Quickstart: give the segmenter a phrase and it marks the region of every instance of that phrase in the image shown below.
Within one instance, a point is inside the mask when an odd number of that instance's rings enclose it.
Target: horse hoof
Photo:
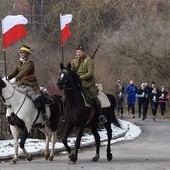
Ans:
[[[68,156],[71,162],[76,163],[77,159],[74,153],[72,151]]]
[[[51,161],[53,161],[53,157],[50,156],[49,159]]]
[[[9,164],[12,165],[16,164],[16,160],[11,160]]]
[[[26,159],[29,161],[32,161],[32,156],[30,156]]]
[[[100,156],[99,155],[95,155],[97,156],[93,157],[91,161],[93,162],[97,162],[99,160]]]
[[[77,163],[73,161],[69,161],[69,164],[75,164]]]
[[[68,153],[69,160],[71,161],[73,159],[74,155],[74,153],[72,151],[69,155]]]
[[[45,159],[48,160],[49,159],[50,153],[46,154],[45,155]]]
[[[107,154],[107,160],[110,161],[111,161],[113,157],[111,153],[109,154]]]

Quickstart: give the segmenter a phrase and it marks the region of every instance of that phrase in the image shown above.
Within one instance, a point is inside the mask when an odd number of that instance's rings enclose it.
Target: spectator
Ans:
[[[153,121],[156,122],[156,115],[158,107],[159,101],[159,95],[158,91],[156,87],[153,87],[153,89],[151,93],[149,98],[150,100],[152,112],[153,117]]]
[[[116,100],[117,106],[118,116],[120,116],[120,118],[123,118],[123,109],[124,95],[124,86],[122,84],[121,80],[118,80],[117,83],[115,95],[116,95]]]
[[[160,109],[162,117],[162,119],[164,119],[164,115],[166,108],[166,104],[168,100],[168,92],[166,90],[165,86],[162,86],[160,91],[159,94],[159,101]]]
[[[146,86],[144,82],[143,84],[142,82],[141,87],[137,92],[138,95],[142,95],[138,97],[138,104],[139,114],[139,118],[141,117],[141,113],[144,113],[142,115],[143,118],[141,119],[145,120],[147,117],[148,102],[149,98],[148,100],[149,92],[147,88],[146,90]],[[142,112],[141,111],[142,109]]]
[[[130,84],[128,86],[127,85],[125,89],[125,93],[127,93],[127,99],[128,109],[128,113],[131,109],[131,111],[134,119],[135,117],[135,108],[136,96],[137,88],[134,84],[134,81],[132,80],[130,80]]]

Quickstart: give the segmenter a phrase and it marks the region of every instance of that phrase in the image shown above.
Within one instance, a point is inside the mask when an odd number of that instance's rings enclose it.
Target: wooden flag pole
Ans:
[[[63,37],[61,29],[61,18],[62,14],[60,14],[60,37],[61,51],[61,60],[64,66],[64,48],[62,42],[62,37]]]
[[[4,62],[4,67],[5,65],[4,69],[5,73],[5,77],[7,77],[7,70],[6,57],[6,52],[4,48],[3,50]]]
[[[5,77],[7,77],[7,70],[6,57],[6,51],[4,47],[5,42],[4,41],[6,40],[3,39],[3,35],[2,37],[3,51],[4,63],[4,67]],[[4,24],[3,23],[3,19],[1,20],[2,26],[2,36],[3,34]]]
[[[64,49],[62,44],[61,46],[61,50],[62,62],[64,66]]]

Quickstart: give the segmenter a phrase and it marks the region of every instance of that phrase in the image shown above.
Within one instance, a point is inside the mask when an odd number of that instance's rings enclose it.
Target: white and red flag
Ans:
[[[71,33],[69,29],[69,24],[71,23],[73,16],[71,14],[61,15],[60,13],[60,22],[61,36],[61,45],[63,46],[65,43],[68,37],[69,39],[71,37]]]
[[[2,21],[2,34],[3,42],[3,46],[4,50],[6,48],[16,41],[26,36],[27,35],[27,31],[25,27],[24,27],[28,22],[27,18],[26,18],[22,15],[9,15],[5,17]]]

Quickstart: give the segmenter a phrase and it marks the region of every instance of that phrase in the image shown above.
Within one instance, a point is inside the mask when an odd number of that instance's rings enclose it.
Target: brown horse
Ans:
[[[100,137],[98,133],[97,126],[98,128],[98,114],[93,111],[95,110],[91,108],[86,106],[83,98],[81,92],[81,82],[78,75],[74,72],[71,69],[71,65],[70,62],[66,68],[61,63],[60,66],[61,72],[60,72],[58,80],[57,85],[60,90],[64,89],[65,101],[64,112],[65,110],[65,125],[64,136],[62,141],[66,148],[69,154],[69,159],[74,163],[76,163],[78,156],[78,150],[80,146],[80,143],[84,128],[90,128],[93,135],[94,135],[96,146],[96,154],[92,159],[92,161],[97,161],[100,157],[99,150],[100,152]],[[107,95],[110,101],[111,105],[110,107],[106,108],[103,109],[103,113],[106,117],[108,121],[103,125],[106,129],[108,137],[107,154],[107,159],[108,161],[112,160],[112,155],[110,146],[110,142],[112,138],[112,134],[111,123],[112,123],[118,127],[121,127],[119,122],[114,113],[114,109],[116,104],[115,99],[113,95]],[[74,153],[68,145],[67,143],[67,139],[74,127],[78,130],[78,131],[76,140]]]

